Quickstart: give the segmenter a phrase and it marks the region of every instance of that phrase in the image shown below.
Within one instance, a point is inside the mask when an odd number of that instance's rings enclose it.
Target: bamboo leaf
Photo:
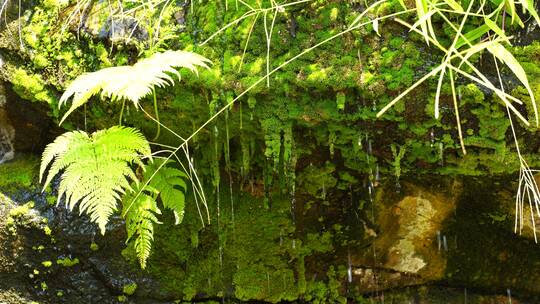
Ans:
[[[374,20],[373,21],[373,28],[377,35],[380,36],[381,36],[379,32],[379,23],[378,21],[380,20],[376,19]]]
[[[514,74],[526,88],[529,94],[534,111],[537,125],[538,123],[538,112],[535,100],[534,95],[530,86],[526,73],[521,65],[510,52],[499,43],[495,43],[488,46],[487,49],[491,53],[507,66],[511,69]]]
[[[426,41],[426,42],[429,46],[429,38],[428,30],[426,14],[428,13],[427,8],[427,4],[426,0],[415,0],[416,6],[417,15],[420,21],[421,20],[426,19],[422,22],[420,24],[422,35]]]
[[[466,34],[459,38],[457,42],[456,41],[455,49],[459,49],[462,46],[467,45],[465,44],[474,45],[473,41],[480,38],[481,37],[486,33],[487,33],[490,29],[488,25],[485,24],[468,32]]]
[[[505,3],[507,10],[511,16],[511,23],[513,24],[517,16],[516,7],[515,9],[515,4],[514,0],[506,0]],[[519,17],[518,18],[519,20]]]
[[[490,19],[486,17],[484,19],[485,24],[496,34],[500,37],[503,38],[504,42],[507,42],[510,46],[511,44],[508,37],[507,37],[502,29],[494,22]]]
[[[521,3],[525,10],[535,19],[538,24],[540,24],[540,17],[537,12],[533,0],[520,0]]]
[[[454,10],[458,12],[462,12],[464,11],[460,4],[455,1],[456,0],[445,0],[446,3]]]

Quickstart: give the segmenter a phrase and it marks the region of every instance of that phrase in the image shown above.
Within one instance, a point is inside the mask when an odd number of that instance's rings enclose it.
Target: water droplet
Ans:
[[[443,143],[441,142],[439,142],[439,165],[442,166],[444,165],[444,152]]]
[[[443,247],[445,251],[448,251],[447,240],[446,235],[443,235]]]
[[[401,185],[399,181],[400,180],[396,180],[395,189],[396,189],[396,193],[400,193],[401,191]]]
[[[347,272],[348,280],[349,283],[352,283],[352,264],[351,259],[350,252],[348,252],[348,268]]]

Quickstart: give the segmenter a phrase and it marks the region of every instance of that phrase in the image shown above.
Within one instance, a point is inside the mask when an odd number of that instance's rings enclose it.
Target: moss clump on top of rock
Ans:
[[[39,167],[39,160],[35,157],[18,157],[16,160],[6,163],[0,165],[0,190],[5,193],[13,193],[18,190],[23,189],[33,188],[37,181],[37,170]]]

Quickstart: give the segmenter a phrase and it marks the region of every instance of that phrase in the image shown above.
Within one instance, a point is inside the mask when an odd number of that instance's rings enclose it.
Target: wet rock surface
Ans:
[[[371,212],[360,213],[361,224],[338,220],[345,227],[364,227],[347,237],[333,232],[333,250],[321,249],[326,241],[306,238],[301,231],[310,231],[314,215],[317,222],[333,219],[336,211],[331,207],[315,213],[296,214],[296,249],[283,230],[281,215],[272,217],[263,229],[275,230],[274,242],[266,242],[261,257],[271,255],[264,263],[277,263],[264,266],[279,272],[278,279],[292,271],[294,286],[300,282],[298,263],[290,261],[278,267],[283,250],[311,250],[305,257],[305,279],[309,282],[334,282],[334,290],[352,303],[361,303],[358,294],[376,301],[395,303],[462,303],[466,297],[469,303],[508,303],[508,291],[513,296],[512,303],[535,303],[539,290],[537,245],[530,238],[513,235],[511,215],[501,219],[498,214],[510,207],[507,200],[511,195],[511,185],[498,182],[488,183],[478,180],[427,181],[419,179],[407,179],[396,194],[394,183],[382,184],[375,191],[373,216],[375,220],[371,223]],[[148,273],[140,271],[137,265],[129,263],[123,254],[125,235],[122,221],[118,218],[112,219],[105,236],[99,235],[97,228],[84,217],[55,205],[51,196],[31,187],[9,191],[8,196],[0,195],[0,303],[27,303],[31,301],[42,303],[117,303],[121,300],[130,303],[169,303],[186,295],[186,281],[195,279],[184,275],[192,263],[195,272],[220,271],[219,265],[205,269],[205,255],[217,264],[220,240],[214,238],[209,230],[198,230],[198,236],[186,234],[185,230],[165,230],[181,243],[186,239],[194,254],[180,251],[176,244],[164,245],[158,241],[165,235],[157,234],[158,242],[149,266],[153,270]],[[247,247],[239,250],[248,254],[246,264],[234,264],[225,244],[222,278],[233,277],[236,283],[222,294],[228,301],[235,301],[235,290],[255,290],[281,284],[279,280],[257,281],[257,277],[242,279],[236,265],[260,272],[255,239],[264,237],[252,227],[253,217],[260,216],[253,210],[242,214],[241,202],[237,202],[235,237]],[[193,286],[193,301],[220,300],[220,295],[212,291],[215,278],[208,274],[208,283]],[[340,246],[344,241],[359,237],[361,246]],[[125,286],[137,286],[134,293],[126,297]],[[350,256],[350,283],[347,277],[347,255]],[[272,209],[265,211],[273,213],[280,207],[275,201]],[[181,263],[176,259],[183,254],[190,256]],[[323,224],[322,238],[331,225]],[[298,287],[293,297],[303,299]],[[313,299],[306,298],[306,303],[318,303]],[[348,207],[344,212],[356,212]],[[177,289],[171,290],[171,282]],[[231,269],[225,266],[232,262]]]
[[[21,98],[13,91],[11,85],[7,84],[4,87],[4,95],[7,101],[5,108],[5,112],[14,130],[17,135],[13,141],[14,149],[19,152],[39,154],[44,149],[45,145],[51,142],[55,137],[64,131],[52,120],[48,114],[50,110],[47,106],[41,104],[37,104]]]
[[[9,161],[13,159],[15,155],[15,149],[14,145],[15,135],[15,130],[9,117],[7,109],[7,98],[4,85],[0,82],[0,164]]]
[[[10,198],[0,195],[0,243],[2,244],[0,254],[0,303],[29,303],[14,296],[28,297],[41,303],[118,303],[123,293],[124,286],[131,284],[137,286],[135,294],[136,303],[162,303],[158,300],[151,298],[159,288],[154,280],[138,271],[138,267],[125,261],[121,254],[124,242],[125,234],[121,225],[113,220],[106,237],[96,236],[97,229],[84,218],[61,207],[49,206],[45,196],[37,192],[19,192]],[[31,201],[34,207],[18,202]],[[96,247],[91,249],[93,241]]]

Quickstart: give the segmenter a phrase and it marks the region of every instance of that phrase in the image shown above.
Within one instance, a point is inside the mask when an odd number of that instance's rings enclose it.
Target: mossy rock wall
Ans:
[[[461,155],[448,86],[443,86],[442,120],[432,117],[436,79],[418,89],[381,118],[376,117],[377,111],[440,60],[422,41],[392,21],[381,23],[381,37],[369,28],[350,33],[327,43],[283,68],[244,96],[198,134],[190,143],[195,162],[207,190],[212,223],[203,228],[194,201],[190,201],[184,224],[173,228],[169,221],[158,229],[148,274],[161,279],[159,299],[207,300],[221,298],[272,302],[302,300],[312,302],[345,302],[347,298],[360,300],[366,295],[378,296],[380,290],[434,282],[456,286],[471,286],[489,292],[504,293],[507,287],[527,295],[538,295],[536,252],[530,238],[519,238],[511,233],[512,217],[503,217],[512,199],[508,192],[519,166],[504,107],[481,87],[460,82],[462,121],[468,155]],[[65,110],[57,107],[59,96],[71,80],[82,73],[106,67],[137,62],[141,42],[114,41],[99,1],[88,8],[91,14],[61,29],[75,7],[60,2],[45,1],[25,11],[22,20],[14,19],[0,37],[0,52],[4,63],[1,75],[13,91],[36,107],[44,107],[55,123]],[[163,28],[179,35],[168,47],[195,51],[213,60],[212,68],[198,76],[182,71],[182,81],[174,87],[157,90],[161,122],[186,138],[209,118],[266,73],[266,45],[264,27],[260,19],[255,26],[244,57],[243,50],[251,23],[236,25],[202,47],[202,40],[243,13],[220,2],[194,3],[193,7],[176,4],[166,11]],[[362,8],[362,4],[333,1],[312,1],[278,15],[272,38],[270,67],[274,67],[307,48],[343,29]],[[66,129],[95,130],[117,124],[121,105],[96,98],[62,125]],[[512,49],[530,77],[537,99],[540,95],[540,43],[535,41]],[[516,123],[522,153],[532,167],[539,166],[537,130]],[[122,123],[142,129],[149,139],[156,133],[155,124],[129,104]],[[481,182],[481,178],[500,177],[507,195],[474,197],[477,189],[487,192],[502,186]],[[182,141],[164,130],[158,141],[176,146]],[[12,182],[2,182],[1,192],[16,187],[18,176],[26,183],[29,177],[17,174]],[[517,97],[524,97],[524,90],[509,79],[510,90]],[[456,180],[466,186],[455,188],[452,182],[432,182],[434,176]],[[502,276],[517,262],[526,272]],[[405,229],[411,220],[425,233],[419,235]],[[430,219],[427,223],[409,209],[416,209]],[[141,102],[146,111],[152,112],[151,99]],[[478,60],[478,64],[488,72],[489,60]],[[396,4],[390,4],[383,9],[391,11]],[[530,108],[519,108],[530,116]],[[508,252],[506,242],[516,250]],[[124,258],[132,259],[127,250]],[[468,210],[473,203],[478,209]]]
[[[504,106],[480,87],[464,83],[459,86],[462,122],[468,154],[464,156],[460,151],[449,87],[443,85],[441,105],[442,120],[432,118],[436,79],[416,90],[382,117],[376,118],[377,111],[440,60],[436,52],[423,45],[423,41],[392,21],[382,22],[380,37],[370,27],[349,33],[324,44],[273,74],[267,87],[265,80],[250,91],[194,139],[194,147],[217,147],[215,153],[196,152],[203,168],[210,168],[209,163],[230,163],[230,169],[245,173],[271,170],[302,171],[307,161],[320,168],[328,159],[341,169],[367,174],[377,163],[384,175],[394,175],[396,167],[388,164],[394,160],[390,146],[403,147],[406,153],[398,165],[404,174],[410,171],[443,174],[479,175],[514,173],[519,167]],[[136,62],[139,50],[149,46],[135,38],[128,43],[107,31],[108,20],[101,3],[91,4],[84,15],[74,13],[76,6],[44,3],[27,10],[21,19],[12,21],[2,35],[0,51],[5,60],[3,76],[23,98],[50,105],[50,115],[55,119],[64,111],[57,108],[58,96],[72,79],[86,71]],[[262,17],[255,24],[244,54],[245,43],[252,23],[246,21],[231,27],[203,46],[199,46],[203,39],[244,13],[244,8],[225,7],[223,2],[190,5],[173,5],[163,13],[162,31],[176,34],[178,38],[168,41],[168,47],[195,51],[213,60],[212,68],[198,76],[182,72],[183,80],[173,89],[158,90],[161,121],[183,136],[189,135],[213,114],[264,75],[266,68],[266,41]],[[273,68],[305,49],[343,29],[363,9],[359,4],[330,1],[317,1],[289,8],[277,15],[271,43],[269,68]],[[84,113],[82,109],[63,127],[93,130],[115,124],[120,105],[101,102],[97,98]],[[540,88],[538,73],[540,45],[534,41],[529,45],[515,47],[513,51],[528,73],[533,90]],[[523,152],[531,166],[538,164],[536,130],[518,125],[518,136]],[[151,136],[156,126],[131,107],[123,123],[141,127]],[[510,81],[509,88],[516,97],[525,98],[523,88]],[[164,134],[160,141],[172,144],[180,142],[171,134]],[[389,2],[378,13],[395,11],[397,3]],[[484,58],[478,65],[489,67],[493,64]],[[23,26],[20,38],[17,34],[20,21]],[[149,100],[142,103],[150,110]]]

